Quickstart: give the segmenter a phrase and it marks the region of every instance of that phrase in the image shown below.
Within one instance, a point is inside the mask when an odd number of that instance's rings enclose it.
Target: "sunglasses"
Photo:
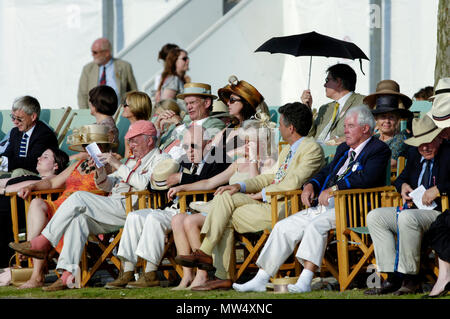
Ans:
[[[182,148],[187,151],[190,147],[191,148],[195,150],[201,149],[200,148],[200,146],[196,144],[184,144],[183,143]]]
[[[186,62],[186,61],[190,59],[188,58],[190,57],[186,56],[182,58],[181,59]]]
[[[24,121],[24,119],[17,117],[16,117],[12,114],[10,114],[10,116],[13,122],[16,121],[18,121],[20,123]]]
[[[125,107],[129,107],[130,106],[126,103],[123,104],[124,109]]]
[[[231,97],[230,96],[229,103],[232,104],[236,102],[241,102],[242,100],[237,98]]]

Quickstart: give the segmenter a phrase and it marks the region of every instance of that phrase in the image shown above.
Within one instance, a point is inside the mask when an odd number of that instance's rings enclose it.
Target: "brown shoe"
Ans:
[[[31,246],[31,242],[27,241],[26,242],[20,243],[10,242],[9,245],[10,248],[22,254],[23,255],[39,259],[46,259],[49,251],[32,249]]]
[[[159,280],[158,280],[156,271],[150,271],[152,272],[147,272],[136,281],[132,282],[129,282],[126,286],[126,288],[143,288],[159,286],[160,284]]]
[[[68,286],[64,284],[61,278],[58,278],[54,283],[49,286],[43,287],[42,290],[48,292],[63,290],[68,289]]]
[[[221,290],[227,290],[231,289],[232,285],[232,281],[229,279],[224,280],[217,278],[213,278],[215,279],[209,280],[203,285],[194,287],[190,290],[195,291],[202,291]]]
[[[398,296],[408,294],[414,294],[422,292],[420,282],[408,279],[405,279],[403,282],[401,288],[396,291],[392,294]]]
[[[134,281],[134,271],[128,271],[126,272],[120,271],[118,278],[115,280],[106,284],[103,288],[110,289],[118,289],[125,288],[126,285],[130,282]]]
[[[212,257],[206,254],[202,251],[200,249],[196,249],[192,254],[188,255],[180,255],[175,258],[176,263],[177,263],[183,266],[191,268],[197,267],[200,269],[208,271],[214,270],[213,261]]]

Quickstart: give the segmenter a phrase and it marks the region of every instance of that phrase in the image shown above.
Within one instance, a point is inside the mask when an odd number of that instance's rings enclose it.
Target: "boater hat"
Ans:
[[[183,99],[187,96],[198,96],[211,97],[211,98],[216,100],[217,96],[211,94],[211,86],[207,84],[201,83],[187,83],[184,85],[184,89],[183,93],[177,95],[176,97],[179,99]]]
[[[70,134],[67,138],[68,149],[78,152],[85,152],[84,147],[89,144],[94,142],[98,144],[110,144],[111,148],[117,147],[117,143],[111,143],[109,140],[109,134],[108,136],[109,128],[104,125],[94,124],[86,125],[79,128],[73,130],[71,136]]]

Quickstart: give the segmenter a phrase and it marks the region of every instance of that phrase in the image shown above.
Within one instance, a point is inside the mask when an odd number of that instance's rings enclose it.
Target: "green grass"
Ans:
[[[385,295],[383,296],[366,296],[363,289],[348,290],[343,292],[322,290],[299,294],[288,294],[274,293],[269,291],[264,293],[240,293],[233,290],[223,291],[200,292],[188,291],[173,291],[169,288],[158,287],[139,289],[131,289],[109,290],[102,288],[93,288],[71,289],[55,292],[45,292],[38,288],[20,290],[12,286],[0,287],[0,298],[38,298],[51,299],[55,298],[74,299],[318,299],[316,300],[325,299],[419,299],[425,294],[414,294],[402,296]],[[450,300],[450,294],[444,298]]]

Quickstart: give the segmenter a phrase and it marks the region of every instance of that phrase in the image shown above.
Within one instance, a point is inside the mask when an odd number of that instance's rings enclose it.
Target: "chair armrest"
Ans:
[[[203,196],[203,200],[207,202],[207,195],[215,193],[216,189],[212,190],[208,190],[188,191],[182,191],[177,193],[179,204],[180,212],[184,214],[187,210],[187,196],[193,196],[195,202],[196,199],[197,201],[197,196]]]

